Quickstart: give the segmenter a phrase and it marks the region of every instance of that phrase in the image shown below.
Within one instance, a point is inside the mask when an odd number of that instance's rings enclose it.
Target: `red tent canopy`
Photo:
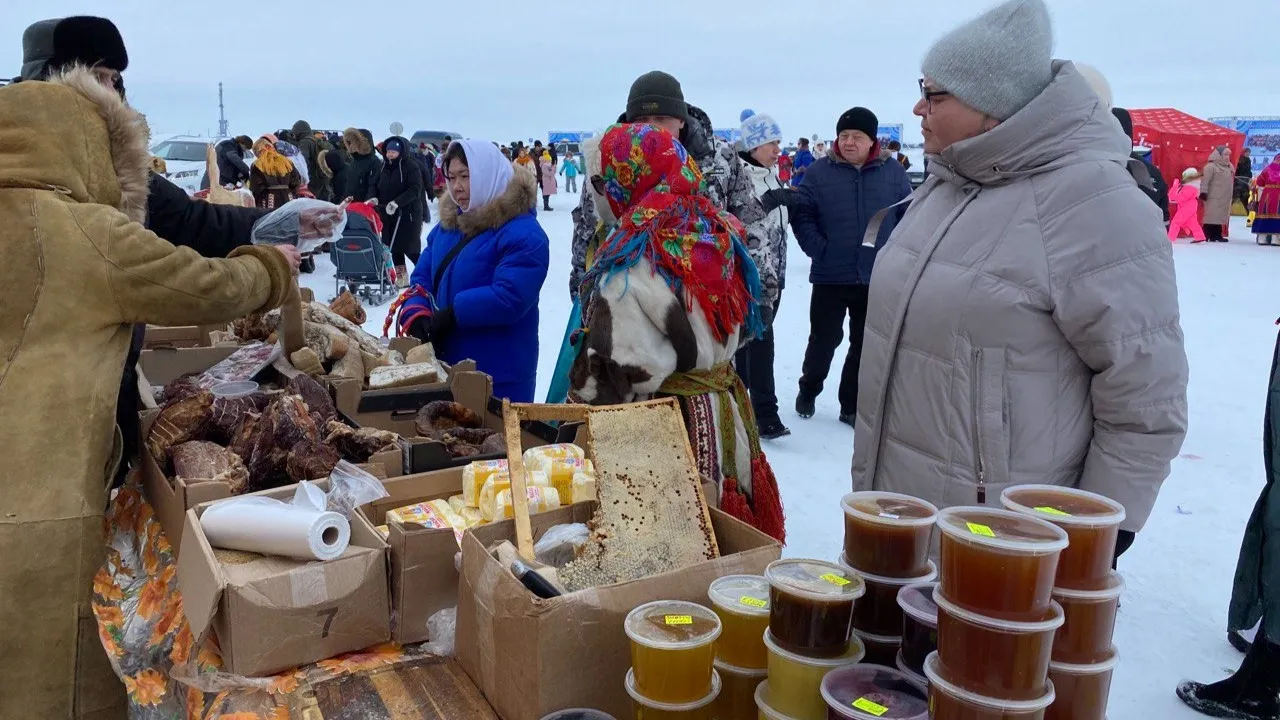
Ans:
[[[1188,168],[1203,169],[1212,151],[1219,146],[1228,145],[1233,167],[1240,157],[1246,138],[1244,134],[1212,123],[1175,109],[1159,108],[1130,110],[1133,123],[1134,145],[1152,148],[1152,161],[1170,185],[1175,179],[1180,179],[1184,170]]]

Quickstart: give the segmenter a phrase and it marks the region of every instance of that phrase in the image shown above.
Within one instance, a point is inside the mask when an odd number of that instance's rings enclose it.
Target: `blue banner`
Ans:
[[[1280,117],[1275,116],[1255,117],[1239,117],[1211,118],[1211,121],[1220,126],[1241,132],[1246,136],[1245,147],[1251,150],[1252,169],[1255,175],[1267,167],[1280,151]]]
[[[548,131],[548,142],[553,145],[564,142],[582,142],[596,135],[593,131]]]
[[[732,128],[730,129],[718,129],[712,130],[715,136],[727,142],[732,143],[737,142],[740,137],[740,128]]]
[[[877,131],[879,140],[882,144],[886,144],[891,141],[902,142],[904,125],[900,123],[896,124],[880,124]]]

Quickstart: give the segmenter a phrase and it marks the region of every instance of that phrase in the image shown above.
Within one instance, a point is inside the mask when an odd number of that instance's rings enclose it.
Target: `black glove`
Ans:
[[[1198,198],[1202,201],[1207,201],[1208,199],[1208,194],[1206,193],[1201,193]]]
[[[409,334],[424,343],[431,342],[443,342],[456,328],[456,319],[453,309],[449,307],[436,311],[432,316],[422,316],[414,320],[409,327]]]
[[[760,201],[766,213],[770,213],[781,206],[787,206],[792,196],[791,191],[786,189],[774,189],[765,192],[761,197]]]
[[[1136,533],[1131,531],[1120,530],[1118,534],[1115,552],[1113,562],[1113,569],[1115,569],[1119,558],[1122,555],[1132,546],[1136,538]]]

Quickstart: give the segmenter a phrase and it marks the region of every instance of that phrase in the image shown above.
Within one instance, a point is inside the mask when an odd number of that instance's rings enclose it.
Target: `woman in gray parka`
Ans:
[[[852,476],[854,488],[900,491],[942,506],[999,504],[1002,489],[1014,484],[1043,483],[1081,488],[1113,498],[1127,508],[1121,551],[1146,521],[1186,433],[1188,374],[1172,255],[1159,211],[1136,185],[1126,168],[1131,146],[1114,117],[1071,63],[1052,61],[1050,19],[1042,0],[1011,0],[944,37],[927,53],[915,115],[921,116],[929,176],[879,256],[872,277],[863,351]]]

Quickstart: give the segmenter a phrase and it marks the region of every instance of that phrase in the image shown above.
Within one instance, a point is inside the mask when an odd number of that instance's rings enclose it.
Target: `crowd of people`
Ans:
[[[573,214],[570,324],[550,400],[608,404],[666,395],[681,402],[699,470],[716,489],[709,501],[781,541],[787,536],[781,496],[761,440],[785,436],[774,379],[774,324],[785,286],[789,231],[810,260],[810,332],[795,402],[797,416],[811,418],[846,329],[851,343],[838,382],[839,420],[853,427],[852,486],[907,493],[943,507],[997,501],[1004,487],[1030,482],[1079,487],[1119,500],[1128,514],[1114,555],[1119,558],[1141,532],[1186,433],[1188,367],[1162,199],[1179,203],[1170,227],[1194,229],[1181,206],[1203,198],[1205,238],[1228,221],[1219,204],[1235,194],[1229,155],[1216,150],[1204,179],[1189,176],[1162,193],[1147,163],[1134,158],[1124,112],[1081,66],[1052,58],[1053,32],[1044,0],[1009,0],[939,37],[922,60],[918,102],[929,178],[913,193],[902,149],[878,140],[876,112],[858,105],[834,117],[832,146],[802,140],[784,161],[782,128],[766,113],[743,112],[738,145],[716,137],[709,119],[668,72],[647,72],[632,83],[619,121],[585,144],[581,160],[550,145],[452,139],[439,148],[350,127],[337,136],[299,120],[286,132],[227,140],[216,148],[221,182],[244,184],[255,200],[252,208],[202,204],[149,171],[145,121],[125,100],[125,45],[114,25],[98,17],[38,22],[25,33],[22,80],[0,91],[0,216],[9,218],[0,247],[5,318],[0,324],[0,432],[12,440],[10,498],[0,540],[40,550],[0,553],[1,621],[16,652],[0,655],[0,717],[45,707],[48,717],[120,717],[120,688],[105,657],[77,642],[93,619],[86,595],[103,554],[100,525],[108,482],[137,451],[137,391],[130,378],[144,323],[176,325],[226,321],[281,305],[302,260],[294,249],[251,246],[253,224],[298,197],[376,206],[402,287],[396,329],[432,345],[443,362],[474,359],[502,398],[533,401],[539,356],[539,299],[548,273],[550,241],[537,219],[563,178],[580,196]],[[1219,717],[1275,717],[1280,698],[1280,581],[1256,560],[1277,534],[1260,518],[1246,541],[1230,630],[1262,625],[1238,674],[1225,682],[1178,688],[1188,705]],[[1255,233],[1280,234],[1280,165],[1262,173]],[[422,229],[437,198],[439,219],[422,245]]]

